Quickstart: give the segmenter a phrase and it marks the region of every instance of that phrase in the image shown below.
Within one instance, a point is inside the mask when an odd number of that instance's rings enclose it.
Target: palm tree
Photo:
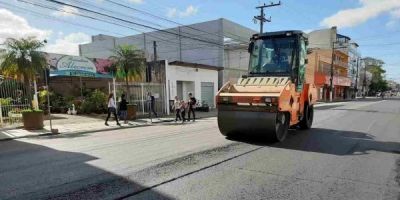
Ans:
[[[129,81],[137,80],[142,78],[142,73],[145,67],[146,60],[143,51],[137,49],[131,45],[119,45],[114,50],[114,55],[110,57],[114,64],[115,74],[116,78],[123,78],[126,84],[127,98],[129,99],[130,95],[129,88]]]
[[[27,37],[29,38],[16,39],[10,38],[5,41],[6,52],[1,57],[0,71],[3,75],[24,81],[25,90],[31,93],[30,86],[31,79],[35,79],[37,73],[41,72],[46,68],[47,62],[44,54],[38,51],[44,46],[45,41],[43,42],[38,40],[34,37]]]

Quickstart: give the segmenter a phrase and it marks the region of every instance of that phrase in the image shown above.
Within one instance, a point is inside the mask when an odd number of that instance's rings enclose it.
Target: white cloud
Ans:
[[[390,13],[392,17],[392,18],[399,19],[400,17],[400,8],[395,10],[394,10],[390,12]]]
[[[176,16],[178,12],[177,8],[169,8],[167,12],[167,17],[172,18]]]
[[[400,16],[400,9],[395,9],[397,10],[394,10],[390,12],[391,18],[386,24],[386,26],[388,29],[392,29],[396,28],[399,23],[398,20],[399,22]]]
[[[33,36],[38,38],[36,39],[42,40],[46,39],[52,34],[52,30],[41,30],[30,26],[26,19],[17,15],[16,15],[10,11],[5,9],[0,9],[0,43],[4,42],[6,38],[18,38],[29,37]]]
[[[43,30],[35,28],[29,25],[26,19],[20,16],[16,15],[10,11],[5,9],[0,9],[0,43],[2,43],[8,38],[20,38],[33,36],[40,40],[49,39],[53,32],[54,31],[48,30]],[[53,43],[48,44],[44,47],[44,51],[52,53],[56,53],[74,55],[79,55],[79,44],[87,43],[91,42],[91,37],[84,33],[79,32],[66,35],[61,31],[60,31],[55,34],[58,39]]]
[[[49,44],[45,47],[45,51],[51,53],[55,53],[71,55],[79,55],[79,44],[82,44],[91,42],[91,38],[90,36],[86,34],[81,32],[76,32],[78,33],[72,33],[63,37],[57,39],[54,44]]]
[[[391,20],[389,21],[385,24],[387,28],[392,29],[396,27],[398,23],[396,20]]]
[[[198,10],[198,8],[191,5],[189,6],[188,6],[184,12],[180,12],[179,15],[180,13],[180,17],[185,17],[192,16],[196,14],[197,14]]]
[[[177,16],[181,18],[185,17],[189,17],[197,14],[199,8],[192,5],[189,5],[185,10],[181,11],[176,8],[169,8],[167,12],[167,17],[172,18]]]
[[[321,26],[328,27],[336,26],[340,28],[350,27],[354,27],[380,15],[400,8],[400,0],[379,0],[381,1],[373,0],[359,0],[361,7],[349,9],[340,10],[335,14],[322,20],[320,24]]]
[[[79,10],[76,8],[68,6],[63,6],[59,9],[62,11],[57,11],[53,12],[53,15],[57,16],[66,17],[74,17],[76,16],[74,15],[79,13]]]
[[[144,3],[144,0],[128,0],[131,2],[136,4],[140,4]]]

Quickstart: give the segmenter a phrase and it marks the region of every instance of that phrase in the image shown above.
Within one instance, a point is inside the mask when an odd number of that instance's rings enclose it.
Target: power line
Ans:
[[[79,13],[72,12],[57,8],[40,4],[35,3],[23,0],[18,0],[18,1],[26,3],[43,8],[44,8],[61,12],[72,14],[86,18],[88,18],[94,20],[111,24],[118,26],[119,26],[133,30],[139,33],[143,33],[143,35],[145,31],[137,29],[138,28],[133,28],[129,26],[128,26],[113,22],[102,19],[94,18],[96,17],[86,15]],[[165,40],[163,39],[150,34],[148,34],[146,35],[157,39],[161,41],[167,42],[169,43],[178,44],[178,43],[170,41],[171,40]],[[206,45],[204,44],[198,44],[201,45]],[[181,44],[184,45],[188,45],[186,44]],[[190,45],[192,45],[191,43]]]
[[[120,18],[106,14],[102,13],[92,10],[78,6],[67,3],[61,2],[57,0],[46,0],[46,1],[58,4],[60,5],[72,7],[77,9],[103,16],[116,20],[124,22],[130,24],[134,25],[139,26],[150,29],[155,30],[173,35],[177,35],[180,36],[178,34],[157,28],[147,25],[135,22],[134,22]],[[212,44],[218,46],[223,46],[223,44],[216,43],[204,40],[198,38],[194,38],[189,36],[182,35],[182,37],[188,38],[202,42]],[[21,1],[23,0],[18,0]]]
[[[146,23],[150,24],[163,28],[163,26],[159,24],[152,22],[148,20],[146,20],[136,17],[129,16],[120,12],[114,11],[109,10],[92,4],[88,3],[86,2],[88,1],[73,0],[72,1],[81,3],[82,4],[87,6],[96,8],[103,11],[110,13],[116,13],[120,14],[120,15],[134,20],[138,20],[143,22]]]
[[[82,17],[94,20],[111,24],[118,26],[124,27],[135,31],[140,33],[142,32],[141,30],[135,29],[129,26],[127,26],[113,22],[102,19],[99,19],[95,17],[87,15],[85,15],[81,13],[77,13],[61,9],[54,7],[44,5],[39,3],[39,4],[24,0],[17,0],[24,3],[31,4],[31,5],[47,9],[51,10],[56,11],[67,13]]]
[[[121,36],[125,37],[127,35],[123,35],[119,33],[114,32],[107,30],[94,27],[77,23],[71,22],[64,20],[48,15],[43,14],[38,12],[21,7],[20,7],[16,5],[12,5],[4,2],[0,2],[0,4],[2,4],[10,9],[22,10],[22,11],[30,13],[35,16],[50,20],[57,21],[69,24],[76,26],[79,26],[85,28],[99,31],[106,32]]]
[[[113,0],[105,0],[105,1],[125,8],[130,9],[155,18],[168,22],[181,26],[194,30],[208,34],[213,35],[220,37],[224,37],[224,35],[221,35],[217,33],[212,33],[199,29],[189,26],[184,25],[180,23],[166,18],[155,15],[149,12],[138,9],[131,6],[128,6],[117,2]],[[240,38],[242,37],[231,33],[233,35],[239,38],[238,41],[245,42],[243,43],[248,43],[248,41],[241,41]]]

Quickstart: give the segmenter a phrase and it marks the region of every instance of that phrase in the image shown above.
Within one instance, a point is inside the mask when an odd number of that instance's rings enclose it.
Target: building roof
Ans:
[[[223,67],[209,65],[193,63],[188,62],[176,61],[172,61],[174,62],[169,62],[169,65],[174,65],[187,67],[203,69],[213,70],[220,71],[224,69]]]
[[[284,31],[268,32],[260,34],[258,35],[261,37],[268,37],[275,36],[284,35],[288,33],[295,35],[296,34],[302,35],[306,37],[307,37],[307,34],[300,30],[284,30]]]
[[[351,40],[351,38],[347,36],[341,34],[337,34],[337,38],[344,38],[348,40]]]

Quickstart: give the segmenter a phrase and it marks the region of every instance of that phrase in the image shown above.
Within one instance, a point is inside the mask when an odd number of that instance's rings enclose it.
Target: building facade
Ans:
[[[219,72],[219,82],[217,87],[221,87],[224,82],[231,81],[235,81],[242,75],[247,73],[249,56],[247,52],[247,46],[249,39],[256,31],[250,29],[225,19],[219,19],[210,21],[184,26],[180,26],[164,30],[144,33],[120,38],[106,35],[100,35],[92,36],[92,42],[88,44],[79,45],[80,55],[91,58],[107,58],[112,55],[112,50],[119,45],[133,45],[144,51],[148,61],[154,60],[154,49],[156,49],[156,60],[167,60],[171,62],[176,61],[203,64],[205,65],[223,67],[225,69]]]
[[[308,63],[309,68],[314,69],[314,81],[318,88],[319,100],[329,100],[330,83],[331,75],[331,69],[333,69],[333,99],[344,99],[355,98],[357,89],[356,86],[359,79],[358,70],[357,70],[360,66],[360,55],[358,51],[358,44],[352,41],[351,38],[337,33],[337,27],[333,27],[328,29],[317,30],[309,33],[309,47],[312,51],[312,53],[308,55],[309,65]]]
[[[308,69],[314,71],[314,80],[307,79],[306,81],[315,84],[317,88],[318,99],[326,101],[329,100],[330,90],[331,69],[332,55],[332,51],[325,49],[313,49],[311,54],[308,55]],[[349,58],[347,54],[337,50],[334,52],[333,71],[334,69],[333,78],[333,83],[334,87],[333,92],[333,99],[339,99],[348,98],[348,90],[351,84],[351,81],[348,77],[348,67],[347,63]]]

